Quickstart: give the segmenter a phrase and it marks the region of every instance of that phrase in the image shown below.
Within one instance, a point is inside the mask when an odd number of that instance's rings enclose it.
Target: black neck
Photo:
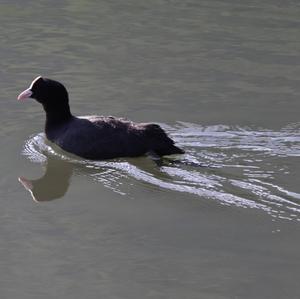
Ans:
[[[71,114],[69,106],[67,102],[66,104],[62,105],[59,107],[51,107],[44,105],[44,109],[46,113],[46,128],[49,128],[49,126],[54,126],[59,125],[65,122],[66,122],[72,118],[72,114]]]

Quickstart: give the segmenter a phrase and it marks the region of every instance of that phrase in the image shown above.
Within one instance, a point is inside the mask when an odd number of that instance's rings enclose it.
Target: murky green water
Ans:
[[[213,298],[299,298],[300,256],[300,162],[300,63],[300,4],[296,1],[253,1],[246,3],[238,1],[162,1],[34,1],[2,1],[0,5],[1,41],[0,157],[2,174],[0,180],[0,298]],[[69,90],[73,113],[79,115],[96,114],[124,116],[135,121],[153,121],[161,124],[187,153],[173,162],[165,162],[160,168],[148,158],[127,159],[93,162],[72,157],[49,144],[43,134],[44,114],[41,107],[33,101],[18,103],[16,97],[38,74],[62,81]]]

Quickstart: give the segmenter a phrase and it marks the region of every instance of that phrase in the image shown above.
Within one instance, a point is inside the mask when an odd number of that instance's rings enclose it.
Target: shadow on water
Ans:
[[[31,195],[33,200],[36,202],[43,202],[50,201],[61,198],[66,194],[71,183],[72,176],[77,174],[83,176],[87,176],[98,182],[102,182],[104,186],[122,195],[126,195],[126,193],[122,192],[118,189],[118,184],[117,180],[124,176],[116,170],[118,169],[110,168],[108,162],[102,165],[96,162],[94,163],[90,161],[67,159],[68,155],[67,152],[62,160],[61,157],[48,153],[43,152],[44,155],[42,163],[45,167],[44,175],[37,179],[31,179],[24,177],[19,177],[18,180]],[[155,167],[157,165],[156,161],[146,160],[148,158],[139,158],[137,159],[130,159],[127,162],[144,171],[150,172],[155,176],[159,175],[165,178],[169,177],[168,175],[159,171],[159,168]],[[44,136],[40,136],[42,141],[43,137]],[[123,163],[120,160],[119,163]]]
[[[203,199],[213,199],[224,205],[233,205],[245,208],[255,208],[263,210],[274,217],[290,220],[300,220],[300,194],[289,189],[286,182],[293,179],[293,166],[290,162],[292,158],[298,161],[300,154],[300,124],[294,124],[284,128],[277,132],[268,130],[253,130],[246,128],[219,126],[212,126],[204,127],[189,123],[179,123],[173,127],[163,125],[168,132],[187,153],[181,157],[168,158],[161,161],[157,164],[145,157],[133,159],[120,159],[105,161],[94,161],[84,160],[67,154],[46,141],[44,134],[37,134],[26,141],[23,152],[32,162],[46,163],[46,172],[41,178],[33,180],[18,178],[36,201],[48,201],[64,196],[67,191],[73,173],[87,176],[115,192],[124,195],[130,195],[130,189],[127,185],[141,183],[143,188],[153,188],[153,186],[163,189],[194,194]],[[289,158],[289,163],[284,159]]]
[[[71,179],[73,172],[74,165],[68,161],[60,160],[57,157],[49,156],[48,155],[46,165],[46,170],[43,176],[37,179],[28,179],[24,177],[19,177],[19,182],[29,191],[31,195],[33,200],[37,202],[42,202],[49,201],[63,197],[66,193],[69,187]]]

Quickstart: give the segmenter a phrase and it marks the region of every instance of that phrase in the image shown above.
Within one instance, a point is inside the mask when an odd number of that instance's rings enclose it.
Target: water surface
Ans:
[[[299,96],[300,7],[297,1],[271,1],[244,3],[236,1],[97,1],[42,1],[3,1],[0,8],[1,35],[1,120],[0,139],[2,175],[0,181],[1,208],[0,219],[0,298],[221,298],[299,298],[300,205],[299,170],[300,143]],[[91,162],[65,153],[46,140],[43,133],[44,115],[41,107],[33,101],[18,103],[15,97],[38,75],[47,76],[63,82],[69,90],[73,113],[78,115],[95,114],[122,116],[138,121],[151,121],[159,123],[185,151],[185,155],[163,160],[159,165],[147,157]]]

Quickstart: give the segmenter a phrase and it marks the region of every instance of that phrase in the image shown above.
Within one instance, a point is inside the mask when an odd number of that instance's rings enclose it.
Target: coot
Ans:
[[[33,80],[29,88],[25,90],[18,96],[18,100],[22,100],[28,98],[33,98],[42,104],[46,113],[45,132],[48,139],[56,144],[63,149],[80,157],[96,160],[101,159],[108,159],[120,157],[135,157],[151,153],[157,156],[161,156],[175,154],[181,154],[185,152],[174,145],[174,142],[159,125],[150,123],[135,123],[125,119],[108,116],[95,116],[77,117],[73,115],[70,110],[68,93],[64,85],[59,82],[39,76]]]

